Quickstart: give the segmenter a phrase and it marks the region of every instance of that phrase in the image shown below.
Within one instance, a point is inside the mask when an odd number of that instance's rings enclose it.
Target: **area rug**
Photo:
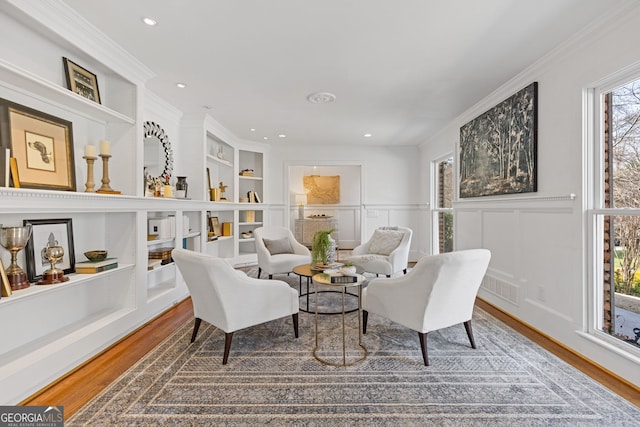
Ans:
[[[185,324],[131,368],[69,420],[66,426],[246,426],[259,425],[294,426],[639,426],[640,408],[619,397],[480,309],[475,309],[473,320],[477,349],[471,349],[464,328],[458,326],[431,333],[428,338],[430,366],[424,367],[416,333],[376,315],[370,315],[367,333],[362,341],[369,353],[364,360],[351,366],[337,367],[318,362],[312,355],[315,339],[313,314],[300,312],[300,337],[294,338],[291,317],[235,332],[228,365],[221,365],[225,333],[203,322],[196,342],[189,344],[193,323]],[[342,325],[340,315],[318,316],[318,339],[325,357],[342,357]],[[356,313],[346,314],[347,357],[358,358],[358,334]],[[341,295],[320,294],[324,303],[340,309]],[[274,278],[286,281],[298,289],[298,278],[278,274]],[[355,297],[346,297],[347,305],[354,304]],[[306,304],[306,297],[301,297],[301,305]]]

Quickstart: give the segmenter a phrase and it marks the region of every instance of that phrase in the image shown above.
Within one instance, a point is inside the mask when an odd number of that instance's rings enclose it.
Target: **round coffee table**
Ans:
[[[306,297],[306,307],[304,308],[300,307],[299,310],[306,313],[315,313],[315,310],[309,308],[309,296],[314,292],[310,292],[309,287],[311,282],[311,278],[318,273],[322,273],[323,269],[312,269],[310,264],[303,264],[293,268],[292,272],[299,276],[299,297]],[[319,311],[318,314],[327,315],[333,315],[342,314],[342,311],[329,312],[325,311]],[[306,292],[302,294],[302,277],[306,278]],[[338,290],[324,290],[319,293],[342,293]],[[346,292],[345,294],[359,299],[358,294]],[[347,310],[346,313],[351,313],[357,311],[358,308]],[[364,271],[357,271],[358,274],[362,274]]]

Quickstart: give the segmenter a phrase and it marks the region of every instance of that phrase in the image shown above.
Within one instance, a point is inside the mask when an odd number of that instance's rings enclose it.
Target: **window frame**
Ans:
[[[603,271],[604,259],[604,216],[640,216],[640,208],[605,208],[605,189],[604,151],[605,147],[604,124],[605,117],[604,100],[605,95],[634,80],[640,80],[640,64],[629,70],[623,70],[595,83],[589,88],[583,89],[583,139],[585,143],[584,193],[585,207],[585,255],[587,270],[584,286],[584,300],[585,306],[582,331],[621,355],[635,360],[640,357],[640,349],[626,343],[622,340],[602,330],[604,323],[603,315],[604,309],[604,275]]]
[[[453,217],[452,227],[453,229],[453,245],[452,250],[455,250],[455,214],[453,204],[456,193],[456,159],[454,153],[450,152],[431,161],[431,184],[430,216],[431,238],[431,254],[440,254],[439,215],[442,213],[451,213]],[[440,182],[439,173],[439,164],[450,159],[452,162],[452,208],[443,208],[439,207],[439,186]]]

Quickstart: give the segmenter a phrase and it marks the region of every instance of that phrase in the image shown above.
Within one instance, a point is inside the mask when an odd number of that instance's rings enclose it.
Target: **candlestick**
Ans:
[[[95,192],[95,185],[93,178],[94,173],[93,172],[94,167],[94,163],[97,158],[98,157],[86,155],[87,151],[85,148],[85,156],[83,156],[87,163],[87,180],[85,186],[86,187],[85,192]],[[93,147],[95,152],[95,146],[88,146],[84,148]]]
[[[101,152],[100,156],[103,162],[103,176],[101,180],[102,184],[101,188],[97,190],[97,193],[120,194],[120,191],[113,190],[109,185],[110,182],[108,170],[108,166],[109,158],[112,156],[108,154],[102,154]]]
[[[100,143],[100,155],[111,155],[110,148],[110,142],[106,140],[101,140]]]

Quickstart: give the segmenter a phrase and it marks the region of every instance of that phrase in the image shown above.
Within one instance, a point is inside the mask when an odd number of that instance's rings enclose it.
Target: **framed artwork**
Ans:
[[[7,297],[12,295],[12,291],[10,283],[3,263],[1,259],[0,260],[0,269],[1,291],[1,296],[3,297]]]
[[[11,149],[12,156],[16,163],[16,172],[13,176],[15,181],[19,174],[19,185],[24,188],[32,188],[71,191],[76,191],[72,123],[70,122],[4,99],[0,99],[0,145]]]
[[[307,204],[336,204],[340,203],[340,176],[330,176],[311,175],[307,176],[303,176],[303,187],[307,197]]]
[[[90,72],[67,58],[63,57],[63,62],[66,76],[67,88],[83,97],[100,104],[101,103],[100,98],[97,79],[96,75]]]
[[[460,128],[460,198],[532,192],[537,191],[537,103],[538,83],[534,82]]]
[[[210,231],[215,232],[213,233],[217,236],[222,236],[222,231],[221,224],[218,217],[209,217],[209,225]]]
[[[51,267],[48,260],[43,256],[43,252],[50,240],[57,241],[57,245],[61,246],[64,251],[64,256],[55,266],[61,269],[67,274],[75,272],[75,259],[72,224],[72,219],[68,218],[64,219],[27,219],[23,220],[23,225],[32,224],[32,233],[25,249],[27,277],[30,282],[34,282],[41,279],[44,271]]]

